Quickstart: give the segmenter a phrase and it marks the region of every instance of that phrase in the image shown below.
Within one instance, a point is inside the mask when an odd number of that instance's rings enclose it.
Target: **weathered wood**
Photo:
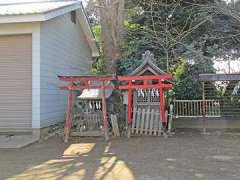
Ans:
[[[94,114],[94,122],[95,126],[94,127],[95,129],[99,127],[98,122],[98,114],[96,114],[98,113]]]
[[[134,133],[134,130],[136,126],[136,120],[137,114],[137,110],[135,107],[133,110],[133,117],[131,129],[132,132],[130,133]]]
[[[93,130],[93,114],[91,113],[89,113],[89,121],[88,119],[89,125],[89,129],[92,130]]]
[[[114,136],[115,136],[119,137],[120,135],[119,129],[118,126],[117,116],[112,114],[111,113],[111,117],[110,115],[111,119],[112,127]]]
[[[116,132],[117,136],[120,136],[120,132],[118,124],[117,116],[115,116],[116,128]]]
[[[145,129],[145,135],[147,135],[149,130],[149,125],[150,117],[149,119],[150,115],[150,108],[148,108],[146,112],[146,121],[144,129]]]
[[[136,124],[135,133],[138,134],[139,132],[140,124],[141,114],[141,110],[143,110],[139,108],[138,111],[136,120]]]
[[[162,121],[159,121],[158,128],[158,136],[161,136],[162,134],[163,126]],[[165,112],[166,120],[167,118],[167,109]],[[167,134],[166,133],[166,132],[163,131],[163,133]],[[161,110],[159,113],[161,114]]]
[[[98,127],[101,127],[102,125],[102,118],[103,120],[102,114],[103,116],[102,112],[99,112],[98,115]]]
[[[172,130],[173,116],[173,104],[170,104],[169,112],[170,110],[169,115],[168,129],[168,131],[170,134]]]
[[[153,109],[149,109],[151,108],[146,109],[138,108],[136,111],[134,107],[133,114],[133,121],[131,121],[135,124],[132,124],[131,129],[131,133],[137,135],[152,135],[156,136],[157,135],[161,135],[161,119],[158,118],[161,116],[159,110]]]
[[[71,132],[71,136],[74,137],[96,137],[103,136],[104,132],[103,134],[103,131],[99,130],[92,130],[94,131],[89,131],[81,132],[75,131]]]
[[[84,122],[85,128],[88,128],[88,111],[86,112],[84,112]]]
[[[96,114],[94,112],[92,115],[92,128],[95,129],[96,129]]]
[[[151,110],[151,114],[150,123],[149,133],[151,136],[153,132],[154,122],[154,118],[155,116],[154,109]]]
[[[110,115],[110,116],[112,127],[112,131],[114,136],[116,136],[116,132],[115,123],[115,118],[113,114]]]
[[[144,125],[145,121],[145,109],[142,109],[142,114],[140,126],[141,126],[140,129],[140,134],[143,134]]]
[[[101,130],[102,122],[103,122],[102,112],[100,111],[94,111],[94,112],[87,110],[85,110],[85,112],[83,111],[79,113],[77,113],[73,116],[76,118],[77,124],[76,129],[73,131],[77,132],[85,133],[92,131],[96,131]],[[91,134],[90,132],[89,134]]]
[[[158,109],[155,114],[154,123],[154,135],[158,135],[157,134],[159,127],[159,120],[160,114]]]

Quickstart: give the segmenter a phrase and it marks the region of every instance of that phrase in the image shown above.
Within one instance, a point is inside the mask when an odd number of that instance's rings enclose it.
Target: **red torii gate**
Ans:
[[[164,88],[170,89],[173,85],[169,83],[165,84],[162,81],[173,78],[173,75],[169,74],[163,74],[165,75],[153,76],[118,76],[112,75],[114,76],[57,76],[60,80],[68,82],[69,84],[65,86],[59,88],[63,90],[68,90],[68,98],[66,118],[64,135],[65,133],[65,142],[67,142],[69,137],[70,132],[71,116],[72,108],[73,92],[74,90],[93,89],[103,89],[102,103],[102,107],[104,120],[105,140],[109,140],[108,134],[107,119],[106,98],[105,93],[105,89],[123,89],[128,90],[128,124],[130,125],[132,121],[132,95],[133,89],[137,89],[158,88],[160,93],[159,92],[161,111],[161,116],[163,126],[165,126],[166,122],[164,102],[164,96],[163,94]],[[127,84],[121,85],[106,85],[105,82],[108,81],[112,81],[127,82]],[[90,82],[95,81],[101,82],[101,85],[91,85]],[[155,80],[158,82],[155,84],[147,84],[151,80]],[[142,84],[133,84],[133,81],[142,81]],[[75,82],[82,82],[83,85],[76,85]]]

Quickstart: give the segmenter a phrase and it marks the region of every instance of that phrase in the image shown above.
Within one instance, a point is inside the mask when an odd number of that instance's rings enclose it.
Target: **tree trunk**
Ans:
[[[124,4],[124,0],[98,0],[100,7],[100,16],[102,29],[101,36],[102,41],[104,58],[105,66],[105,71],[109,73],[115,73],[116,71],[116,61],[120,58],[121,54],[121,50],[120,50],[122,39],[123,30]]]

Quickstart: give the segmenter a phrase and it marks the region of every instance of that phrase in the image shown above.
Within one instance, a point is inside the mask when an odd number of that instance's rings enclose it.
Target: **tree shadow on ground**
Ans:
[[[123,138],[112,139],[108,142],[104,142],[103,138],[80,138],[71,140],[68,144],[63,143],[62,139],[53,138],[42,143],[38,143],[20,150],[0,151],[0,179],[22,179],[26,180],[31,179],[82,179],[91,180],[95,179],[99,180],[106,179],[130,180],[137,179],[182,180],[189,180],[201,178],[204,179],[235,179],[235,177],[240,177],[239,166],[240,158],[239,154],[240,144],[239,136],[234,136],[202,135],[199,133],[190,132],[192,133],[179,133],[175,136],[167,139],[162,137],[132,137],[131,139]]]
[[[74,139],[67,144],[62,143],[59,139],[54,138],[45,142],[37,144],[18,150],[0,151],[3,155],[0,159],[0,179],[25,179],[23,180],[32,179],[107,179],[112,179],[115,177],[122,176],[129,180],[134,179],[131,170],[127,167],[126,163],[121,160],[113,153],[111,153],[111,142],[105,142],[100,138],[82,138]]]

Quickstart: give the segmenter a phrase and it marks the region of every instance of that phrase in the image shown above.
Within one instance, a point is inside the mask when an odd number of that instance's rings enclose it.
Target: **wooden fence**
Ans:
[[[159,110],[152,109],[148,108],[149,109],[139,108],[134,108],[133,112],[133,116],[131,128],[131,134],[140,135],[161,135],[161,131],[162,125]]]
[[[205,114],[205,117],[220,117],[221,115],[220,102],[217,100],[175,100],[174,105],[174,111],[175,117],[203,117]]]
[[[96,111],[92,112],[90,111],[86,111],[88,112],[84,112],[76,113],[74,116],[74,124],[76,128],[72,131],[71,135],[74,136],[98,136],[102,135],[103,123],[103,115],[101,111]]]

